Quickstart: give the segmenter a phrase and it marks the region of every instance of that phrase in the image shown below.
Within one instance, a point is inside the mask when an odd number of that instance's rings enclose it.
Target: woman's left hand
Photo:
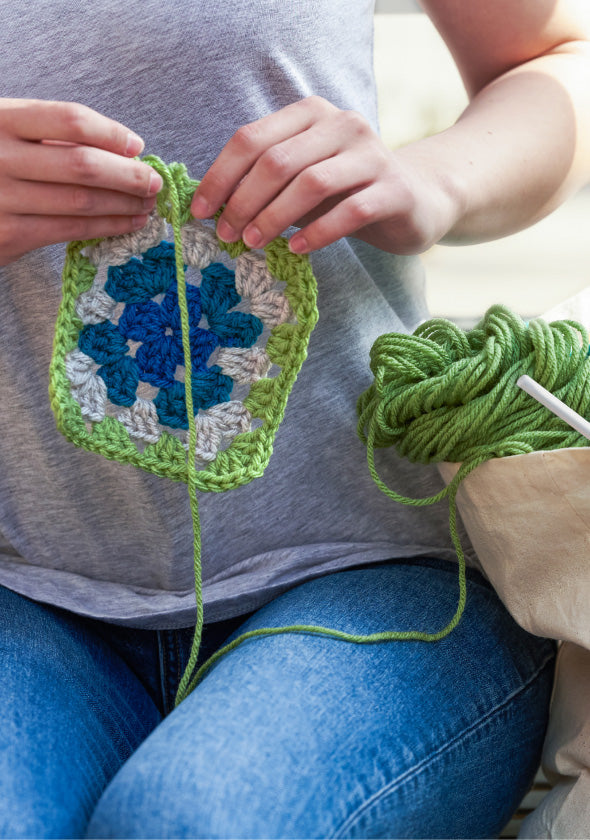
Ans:
[[[196,218],[209,218],[225,204],[216,229],[221,239],[230,242],[242,238],[249,247],[261,248],[292,225],[303,228],[291,236],[290,247],[293,252],[304,253],[324,247],[344,236],[352,235],[384,250],[401,254],[421,253],[447,233],[460,215],[458,200],[450,178],[433,166],[432,156],[420,154],[419,143],[394,152],[388,149],[360,113],[341,110],[320,97],[312,96],[238,129],[225,146],[204,177],[193,199],[191,210]]]

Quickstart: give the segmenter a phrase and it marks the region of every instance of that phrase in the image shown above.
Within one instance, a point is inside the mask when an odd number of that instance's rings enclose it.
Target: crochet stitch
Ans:
[[[191,392],[196,428],[195,464],[199,469],[194,483],[199,490],[224,491],[261,475],[270,457],[274,436],[283,416],[286,400],[306,354],[308,338],[317,318],[315,281],[307,258],[291,254],[285,239],[276,239],[262,252],[249,251],[243,243],[226,244],[217,238],[214,227],[189,218],[191,197],[197,185],[179,163],[168,167],[150,155],[144,159],[162,174],[165,184],[146,226],[137,233],[108,239],[73,242],[68,247],[63,276],[63,298],[57,322],[50,378],[51,402],[60,431],[75,444],[175,480],[188,481],[186,456],[189,440],[185,387],[186,372],[177,284],[176,257],[180,247],[186,284],[191,369]],[[179,205],[180,238],[174,244],[166,240],[166,223],[174,221],[170,197],[173,187],[182,198]]]

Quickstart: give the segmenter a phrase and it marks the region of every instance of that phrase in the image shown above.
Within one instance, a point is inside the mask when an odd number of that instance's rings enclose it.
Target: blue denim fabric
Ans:
[[[547,718],[554,659],[554,644],[527,634],[516,626],[484,580],[476,572],[469,575],[467,610],[457,629],[443,641],[356,645],[304,634],[258,638],[245,643],[219,662],[181,707],[168,714],[190,648],[191,630],[156,632],[115,627],[82,619],[0,589],[0,646],[2,726],[0,732],[0,836],[5,837],[109,837],[122,838],[278,838],[493,837],[501,829],[531,781],[539,760]],[[297,623],[323,624],[357,634],[389,629],[439,629],[454,612],[457,595],[456,567],[426,560],[390,563],[331,575],[298,586],[247,618],[206,626],[207,654],[221,644],[230,631]]]

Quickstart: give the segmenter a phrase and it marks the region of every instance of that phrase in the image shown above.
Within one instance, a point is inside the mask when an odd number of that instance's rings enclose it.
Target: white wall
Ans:
[[[375,19],[375,68],[379,94],[381,133],[388,145],[394,147],[442,130],[452,124],[467,104],[467,99],[460,77],[444,43],[426,15],[401,14],[376,14]]]
[[[376,7],[375,11],[379,13],[396,13],[419,12],[420,8],[415,0],[376,0]]]

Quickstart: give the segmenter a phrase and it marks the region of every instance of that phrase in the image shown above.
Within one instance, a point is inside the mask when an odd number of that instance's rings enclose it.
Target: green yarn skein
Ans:
[[[371,364],[375,382],[358,398],[358,434],[366,445],[369,469],[375,482],[390,498],[403,504],[421,506],[433,504],[448,496],[450,531],[459,561],[461,599],[464,591],[464,558],[456,527],[456,494],[461,481],[480,464],[492,458],[531,453],[535,451],[590,446],[589,441],[516,386],[519,377],[526,373],[583,417],[590,418],[590,364],[587,329],[577,322],[566,320],[549,323],[537,318],[528,323],[502,305],[491,307],[480,322],[468,333],[446,319],[433,319],[419,326],[412,335],[392,333],[379,337],[371,349]],[[388,487],[377,473],[374,449],[394,446],[399,455],[418,463],[461,462],[461,467],[448,486],[435,495],[421,499],[408,498]]]

